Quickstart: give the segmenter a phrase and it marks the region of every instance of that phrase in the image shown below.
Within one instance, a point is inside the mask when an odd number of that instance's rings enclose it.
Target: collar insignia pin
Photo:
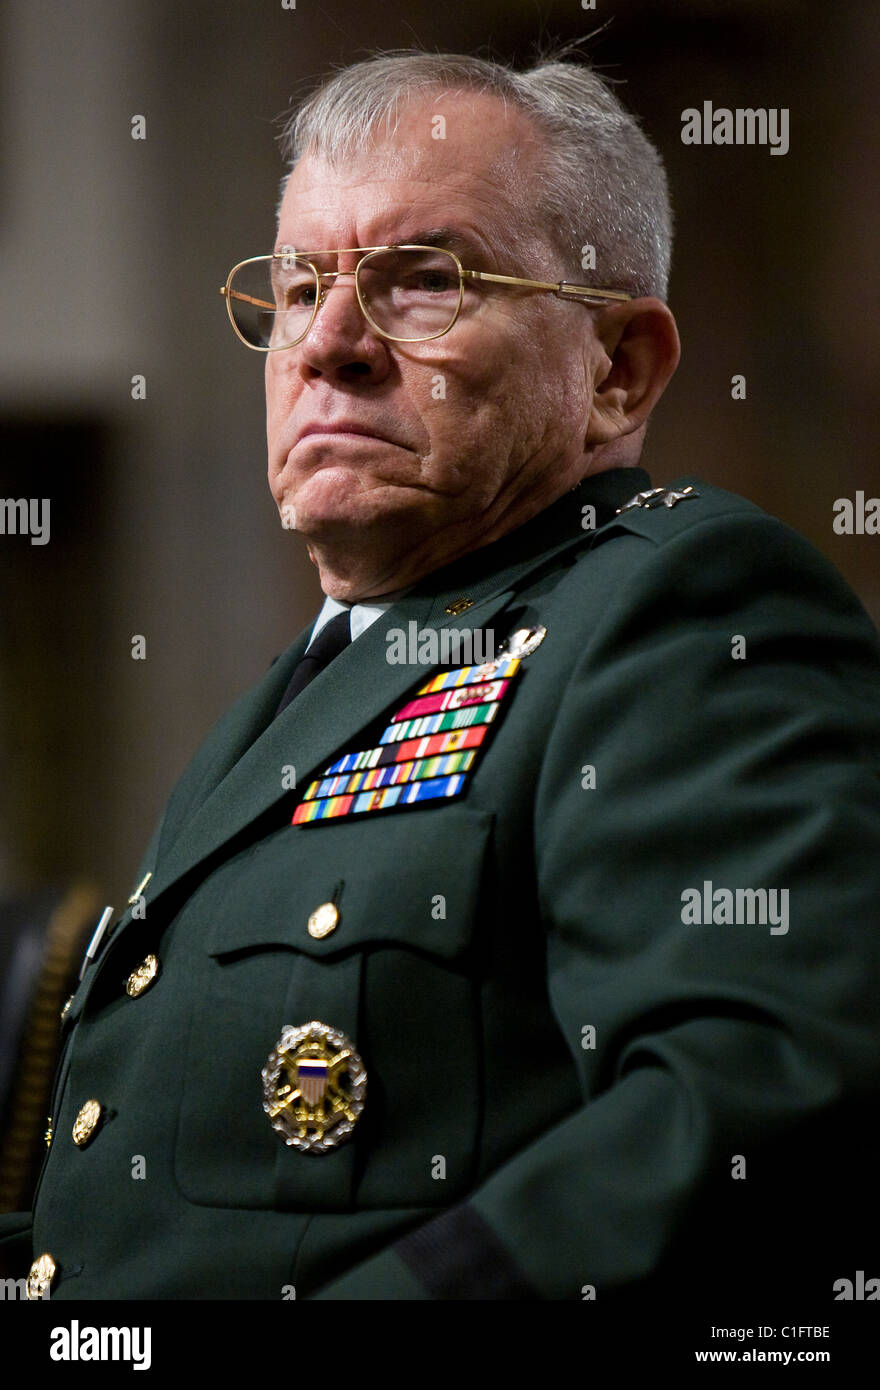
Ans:
[[[680,491],[664,487],[660,487],[639,492],[631,499],[616,511],[618,515],[627,510],[638,508],[652,509],[662,505],[670,509],[682,500],[700,497],[693,487],[689,485]]]

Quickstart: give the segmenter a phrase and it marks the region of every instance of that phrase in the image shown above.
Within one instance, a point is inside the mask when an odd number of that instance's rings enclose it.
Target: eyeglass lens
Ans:
[[[358,266],[358,285],[365,310],[374,327],[395,339],[416,341],[441,335],[452,325],[459,307],[461,284],[456,260],[442,248],[392,248],[366,254]],[[244,338],[254,346],[276,349],[296,345],[308,333],[319,291],[318,281],[310,263],[291,254],[246,262],[236,272],[230,286],[230,304],[235,323]],[[321,256],[313,258],[319,272],[330,271],[333,257]],[[325,291],[335,285],[334,279],[327,279]]]

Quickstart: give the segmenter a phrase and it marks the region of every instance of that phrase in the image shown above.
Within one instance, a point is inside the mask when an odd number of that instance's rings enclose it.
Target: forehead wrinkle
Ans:
[[[468,167],[454,164],[453,142],[436,142],[430,146],[407,139],[405,144],[395,143],[395,138],[377,132],[367,145],[352,153],[326,153],[313,147],[304,151],[295,169],[305,160],[312,162],[310,183],[314,189],[321,166],[342,176],[342,183],[354,185],[411,178],[422,182],[432,195],[451,181],[450,197],[464,202],[461,210],[464,222],[472,226],[473,238],[464,241],[453,226],[422,223],[432,231],[453,233],[445,244],[459,255],[484,247],[504,261],[511,270],[535,259],[546,260],[548,250],[555,251],[550,233],[542,228],[530,204],[528,177],[536,175],[535,155],[540,143],[535,137],[517,132],[518,138],[495,152],[486,166]],[[405,225],[407,213],[417,211],[413,204],[424,202],[411,193],[408,199],[402,193],[396,205],[376,210],[376,221],[398,220]],[[377,245],[422,240],[421,235],[370,235],[363,244]],[[436,153],[449,155],[439,172],[430,156]],[[482,154],[474,140],[463,147]],[[468,210],[468,199],[476,204]],[[423,244],[431,244],[429,234]],[[504,215],[507,208],[514,216]]]

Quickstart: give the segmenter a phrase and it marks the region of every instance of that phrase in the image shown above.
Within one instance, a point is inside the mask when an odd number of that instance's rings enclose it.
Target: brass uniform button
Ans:
[[[47,1116],[47,1127],[44,1136],[45,1144],[48,1149],[51,1145],[53,1134],[53,1125],[52,1116]]]
[[[71,994],[62,1008],[60,1015],[61,1020],[63,1021],[75,996]]]
[[[131,973],[126,982],[126,993],[134,999],[144,993],[151,985],[159,973],[159,962],[155,955],[149,954],[139,966]]]
[[[28,1274],[26,1287],[27,1299],[33,1301],[44,1298],[48,1292],[56,1272],[56,1264],[51,1254],[45,1253],[33,1261]]]
[[[332,933],[336,928],[340,919],[340,915],[336,906],[331,902],[326,902],[313,911],[308,918],[308,932],[313,938],[321,939]]]
[[[85,1147],[93,1137],[100,1123],[102,1115],[102,1106],[96,1099],[90,1099],[84,1103],[77,1115],[73,1126],[72,1135],[74,1143],[79,1147]]]

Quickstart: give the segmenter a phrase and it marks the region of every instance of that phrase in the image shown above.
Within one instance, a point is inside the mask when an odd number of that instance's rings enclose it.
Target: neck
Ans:
[[[459,519],[444,528],[413,536],[417,523],[398,517],[381,522],[369,538],[360,527],[355,538],[348,527],[334,527],[332,532],[308,538],[310,558],[319,570],[321,586],[326,595],[346,604],[385,600],[414,585],[421,579],[472,552],[482,549],[529,522],[586,479],[569,477],[542,491],[519,494],[502,507],[494,507],[472,521]],[[584,475],[592,477],[622,465],[609,457],[607,464]]]

